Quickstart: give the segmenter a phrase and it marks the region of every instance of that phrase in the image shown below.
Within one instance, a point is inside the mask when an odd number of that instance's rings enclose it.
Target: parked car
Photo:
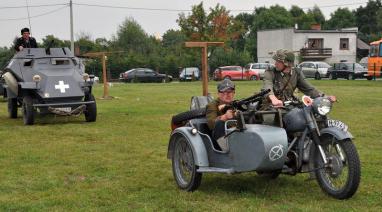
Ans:
[[[353,80],[357,78],[365,78],[367,75],[367,70],[365,67],[358,63],[350,63],[343,62],[339,63],[336,63],[331,71],[329,71],[328,75],[329,79],[333,79],[334,80],[338,78],[353,79]]]
[[[264,76],[265,69],[266,70],[270,68],[275,66],[274,65],[269,63],[251,63],[247,64],[244,68],[246,71],[250,71],[257,72],[261,80]]]
[[[230,79],[233,80],[259,80],[260,78],[259,74],[257,72],[249,70],[245,70],[240,66],[225,66],[217,68],[214,72],[214,77],[213,75],[214,80]]]
[[[186,81],[199,80],[200,78],[200,72],[199,68],[195,67],[186,67],[182,69],[179,76],[179,80],[182,81]]]
[[[306,61],[301,63],[296,67],[300,69],[301,69],[306,78],[314,78],[317,80],[321,80],[319,79],[324,78],[328,77],[328,71],[332,69],[332,67],[328,64],[325,62],[320,62]]]
[[[151,69],[147,68],[134,68],[136,69],[132,69],[120,74],[120,76],[119,80],[125,82],[171,82],[172,80],[172,76],[158,73]]]

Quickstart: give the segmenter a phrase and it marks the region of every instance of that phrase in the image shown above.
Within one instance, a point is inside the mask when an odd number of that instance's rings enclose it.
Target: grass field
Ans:
[[[77,118],[49,117],[39,118],[34,126],[24,126],[21,118],[11,120],[7,117],[6,102],[0,102],[0,211],[31,211],[51,210],[58,211],[96,210],[105,211],[116,210],[120,211],[143,210],[190,210],[281,211],[382,211],[382,142],[380,137],[382,133],[382,81],[323,81],[311,81],[316,87],[328,94],[335,94],[339,100],[330,116],[348,123],[360,156],[362,169],[361,184],[354,197],[345,201],[339,201],[325,195],[319,187],[316,181],[307,181],[308,175],[302,174],[294,177],[282,175],[275,180],[264,179],[255,173],[249,173],[233,175],[217,174],[205,174],[199,189],[191,194],[178,189],[172,176],[171,163],[167,158],[167,146],[170,133],[170,122],[171,116],[188,109],[191,96],[201,94],[201,83],[137,84],[114,84],[110,90],[113,100],[97,100],[98,118],[96,123],[86,123],[83,116]],[[259,90],[262,82],[237,82],[237,98],[243,98]],[[101,96],[102,88],[99,84],[95,89],[96,98]],[[210,82],[210,91],[216,91],[216,82]]]

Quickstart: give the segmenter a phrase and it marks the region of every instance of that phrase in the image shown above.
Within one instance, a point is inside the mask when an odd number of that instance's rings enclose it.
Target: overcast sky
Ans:
[[[157,35],[161,35],[169,29],[180,29],[177,25],[176,20],[180,11],[173,10],[191,10],[191,6],[201,3],[200,0],[112,0],[105,1],[99,0],[73,0],[74,26],[74,31],[75,39],[81,33],[89,34],[93,39],[103,37],[109,39],[116,34],[119,25],[128,17],[134,18],[148,34]],[[0,46],[11,46],[12,41],[16,36],[20,36],[20,30],[24,27],[29,27],[28,12],[27,8],[22,6],[29,5],[30,22],[32,31],[32,36],[39,42],[47,35],[51,34],[61,39],[70,40],[70,11],[68,6],[69,0],[0,0]],[[249,13],[256,7],[266,6],[267,7],[278,4],[288,9],[293,5],[297,5],[306,11],[316,5],[321,9],[326,19],[330,19],[330,14],[335,11],[338,7],[347,7],[351,10],[366,5],[367,0],[361,1],[351,0],[266,0],[204,0],[204,8],[207,10],[219,3],[231,11],[231,15],[235,15],[241,12],[245,12]],[[80,5],[75,4],[107,5],[112,7],[99,7]],[[167,11],[160,10],[130,9],[132,8],[167,9]],[[57,6],[40,6],[55,4]],[[11,7],[21,7],[19,8],[9,8]],[[186,15],[190,12],[185,11]]]

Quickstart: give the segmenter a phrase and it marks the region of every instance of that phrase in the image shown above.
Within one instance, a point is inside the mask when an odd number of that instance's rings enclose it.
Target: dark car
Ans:
[[[151,69],[147,68],[134,68],[136,69],[132,69],[120,74],[120,81],[127,82],[171,82],[172,80],[172,76],[158,73]]]
[[[329,79],[334,79],[332,80],[339,78],[344,78],[350,80],[350,79],[363,78],[367,75],[367,69],[360,64],[358,63],[350,63],[340,62],[342,63],[338,63],[334,64],[333,68],[328,74]]]

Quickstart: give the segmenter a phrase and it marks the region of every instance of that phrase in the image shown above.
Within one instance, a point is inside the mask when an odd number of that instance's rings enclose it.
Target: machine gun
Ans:
[[[261,100],[263,97],[265,95],[271,91],[269,88],[268,90],[264,90],[259,93],[243,99],[238,100],[234,100],[232,103],[225,105],[221,111],[222,113],[226,113],[228,109],[229,110],[233,110],[246,111],[247,109],[247,105],[254,102]]]

